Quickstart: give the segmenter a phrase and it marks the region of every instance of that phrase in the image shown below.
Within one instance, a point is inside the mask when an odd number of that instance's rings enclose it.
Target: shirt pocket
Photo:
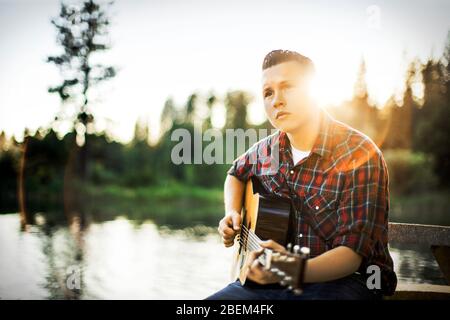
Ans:
[[[266,193],[280,195],[281,193],[282,183],[283,185],[284,181],[281,181],[279,176],[277,175],[256,175],[263,188],[264,188]]]
[[[325,192],[317,192],[312,194],[308,194],[305,199],[303,208],[310,225],[316,234],[324,240],[328,241],[334,237],[337,231],[337,226],[338,220],[336,207],[337,201],[333,193]]]
[[[255,173],[256,176],[261,183],[267,193],[273,193],[279,195],[281,194],[282,188],[285,181],[283,177],[280,173],[279,165],[275,164],[276,165],[272,166],[271,161],[272,160],[270,156],[263,157],[261,155],[258,160],[258,164]]]

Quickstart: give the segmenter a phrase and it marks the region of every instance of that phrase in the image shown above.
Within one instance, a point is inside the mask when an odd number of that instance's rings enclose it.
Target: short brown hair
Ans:
[[[311,59],[295,51],[278,49],[270,52],[266,55],[263,61],[262,68],[263,72],[266,69],[281,63],[291,61],[296,61],[306,68],[304,70],[308,73],[314,73],[314,65]]]

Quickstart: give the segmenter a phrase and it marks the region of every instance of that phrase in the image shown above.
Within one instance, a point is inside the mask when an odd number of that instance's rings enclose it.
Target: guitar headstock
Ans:
[[[286,286],[296,294],[301,294],[302,292],[303,276],[305,268],[306,262],[309,257],[310,250],[306,247],[300,247],[296,245],[292,248],[290,244],[289,244],[286,251],[280,252],[269,250],[265,255],[265,269],[277,275],[280,279],[280,285]]]

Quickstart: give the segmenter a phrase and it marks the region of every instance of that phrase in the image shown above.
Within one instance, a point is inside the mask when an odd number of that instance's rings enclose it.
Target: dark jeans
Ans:
[[[378,300],[383,297],[380,293],[367,288],[364,278],[358,274],[354,274],[337,280],[327,282],[306,284],[303,287],[303,293],[300,295],[295,295],[289,290],[277,284],[261,285],[249,280],[242,286],[238,280],[230,284],[221,290],[206,298],[208,300],[301,300]]]

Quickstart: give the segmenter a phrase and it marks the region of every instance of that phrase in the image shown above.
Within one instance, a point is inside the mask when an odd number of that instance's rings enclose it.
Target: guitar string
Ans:
[[[244,235],[247,234],[255,241],[257,246],[260,246],[260,242],[262,242],[262,240],[253,232],[245,226],[243,224],[242,228],[244,232]]]
[[[247,244],[247,245],[250,249],[257,250],[261,248],[259,244],[255,242],[254,238],[251,238],[251,234],[249,238],[249,236],[247,232],[244,232],[242,236],[240,237],[240,241],[241,245]]]
[[[251,232],[252,230],[247,227],[248,226],[242,225],[242,229],[247,232],[249,232],[251,236],[253,236],[254,239],[258,241],[261,241],[261,239],[255,234]]]
[[[260,249],[261,247],[259,243],[260,241],[261,243],[261,239],[256,235],[249,229],[244,225],[242,225],[243,235],[244,236],[240,236],[240,240],[239,241],[241,245],[244,245],[245,244],[245,240],[248,240],[247,243],[251,249],[255,250],[255,251]]]
[[[258,242],[262,241],[253,233],[244,226],[243,227],[243,238],[241,235],[240,239],[244,240],[243,241],[247,240],[251,247],[251,249],[257,250],[261,248],[261,247]],[[242,245],[245,244],[241,241],[240,241]]]
[[[241,245],[246,247],[246,249],[250,249],[256,251],[260,249],[260,248],[253,244],[249,242],[246,242],[245,239],[241,238],[240,241],[239,241]]]
[[[253,247],[257,249],[261,247],[258,241],[259,240],[256,240],[250,232],[250,235],[248,231],[246,231],[242,233],[241,238],[248,241]]]
[[[251,230],[248,230],[244,225],[243,230],[243,236],[242,238],[249,241],[251,246],[251,249],[255,250],[259,250],[261,247],[259,243],[261,242],[261,239],[254,234]]]
[[[265,257],[263,255],[259,255],[257,259],[264,265],[265,265]],[[241,242],[242,247],[243,245],[245,244]],[[252,249],[256,251],[257,249],[253,248],[255,249]]]
[[[263,251],[263,254],[257,257],[259,258],[257,258],[264,266],[266,263],[265,257],[264,254],[265,254]],[[247,247],[247,251],[249,249],[253,251],[256,251],[260,248],[250,247],[248,249]],[[243,239],[241,237],[240,242],[240,243],[243,247],[244,245],[245,244]]]
[[[262,248],[259,244],[258,242],[262,241],[261,240],[260,238],[244,225],[242,225],[243,235],[243,237],[240,237],[239,241],[242,247],[243,246],[245,245],[245,240],[250,240],[247,242],[248,246],[247,247],[251,250],[257,251],[258,250]],[[258,256],[258,259],[264,266],[265,262],[264,253],[263,251],[263,255]],[[250,235],[250,239],[248,238]]]
[[[242,246],[244,246],[245,242],[245,240],[248,240],[248,236],[253,237],[246,243],[250,245],[250,249],[252,249],[256,251],[262,248],[259,244],[254,242],[255,240],[259,242],[262,241],[257,235],[252,232],[253,231],[247,228],[247,227],[243,225],[243,229],[244,233],[243,232],[243,237],[240,237],[239,241]]]
[[[245,236],[251,240],[257,247],[260,247],[259,242],[262,240],[258,237],[245,226],[242,227],[244,236]]]
[[[243,238],[242,240],[241,238],[240,243],[242,246],[246,246],[246,249],[250,249],[252,251],[256,251],[260,249],[260,248],[257,247],[247,242],[247,244]]]

